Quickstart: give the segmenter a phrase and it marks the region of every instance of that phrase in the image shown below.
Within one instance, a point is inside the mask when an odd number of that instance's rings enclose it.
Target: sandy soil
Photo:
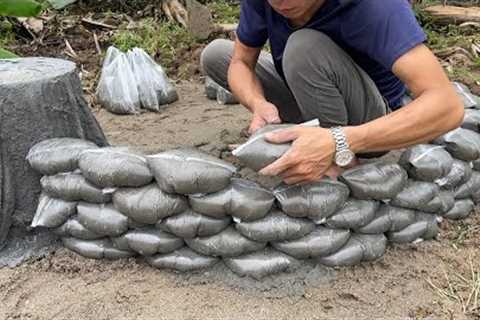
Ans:
[[[256,319],[480,319],[480,311],[474,304],[475,296],[466,304],[475,281],[470,281],[472,267],[475,276],[480,270],[478,262],[480,254],[478,233],[480,218],[476,216],[460,223],[443,222],[440,240],[400,247],[390,247],[386,255],[377,262],[350,268],[335,269],[307,266],[294,273],[266,279],[261,282],[236,277],[221,264],[209,271],[188,275],[150,268],[142,261],[133,259],[113,262],[88,260],[61,249],[43,258],[31,261],[13,269],[0,269],[0,319]],[[229,159],[228,145],[242,141],[241,132],[248,124],[249,114],[239,106],[221,106],[204,98],[202,86],[197,83],[183,83],[178,86],[182,100],[170,106],[160,114],[147,113],[136,116],[116,116],[95,108],[95,113],[112,144],[131,144],[139,146],[146,152],[152,153],[182,145],[195,146]],[[449,297],[440,295],[441,290],[449,291]],[[462,310],[462,298],[467,311]]]

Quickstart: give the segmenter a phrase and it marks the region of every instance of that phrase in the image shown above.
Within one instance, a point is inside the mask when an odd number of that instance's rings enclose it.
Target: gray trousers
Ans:
[[[314,119],[319,119],[321,126],[327,128],[333,126],[359,125],[383,116],[387,113],[388,108],[383,98],[371,78],[353,61],[351,57],[323,33],[309,29],[302,29],[292,34],[287,43],[283,58],[283,67],[286,84],[275,69],[271,55],[266,52],[261,52],[256,68],[256,74],[263,87],[266,99],[277,107],[283,122],[292,123],[298,123]],[[212,42],[203,50],[201,57],[201,64],[204,72],[216,82],[228,90],[227,74],[233,51],[234,45],[232,41],[220,39]]]

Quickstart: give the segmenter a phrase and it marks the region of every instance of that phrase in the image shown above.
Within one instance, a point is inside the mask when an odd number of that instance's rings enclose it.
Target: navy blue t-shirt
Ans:
[[[392,67],[396,60],[411,49],[426,40],[426,36],[416,19],[408,0],[327,0],[310,21],[303,28],[315,29],[328,35],[333,41],[347,52],[353,59],[373,80],[381,93],[393,108],[400,106],[400,101],[405,92],[405,85],[392,73]],[[240,21],[237,33],[238,39],[248,47],[261,47],[269,40],[273,59],[278,72],[283,78],[282,61],[283,53],[289,36],[298,29],[292,28],[287,19],[275,11],[269,4],[267,0],[242,0]]]

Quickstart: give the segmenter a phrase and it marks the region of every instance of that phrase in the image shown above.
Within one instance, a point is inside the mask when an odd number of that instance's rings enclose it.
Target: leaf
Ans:
[[[0,48],[0,59],[7,59],[14,58],[18,58],[18,56],[11,52],[4,49]]]
[[[37,15],[41,12],[42,8],[41,4],[33,0],[0,0],[0,16],[28,17]]]
[[[62,9],[67,6],[77,1],[78,0],[48,0],[48,1],[52,6],[53,8],[59,10],[57,9]]]

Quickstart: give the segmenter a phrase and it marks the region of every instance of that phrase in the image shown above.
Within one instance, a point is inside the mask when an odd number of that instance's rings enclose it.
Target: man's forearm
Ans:
[[[260,101],[265,101],[265,99],[262,87],[253,70],[248,65],[241,61],[234,61],[233,59],[228,71],[228,80],[230,88],[239,101],[243,105],[253,112],[254,106]]]
[[[410,104],[393,113],[381,118],[359,126],[349,127],[345,128],[348,139],[353,152],[360,153],[382,151],[398,149],[416,144],[429,142],[444,133],[452,130],[460,125],[463,118],[463,107],[460,100],[451,87],[452,86],[445,86],[426,91],[417,99]]]

